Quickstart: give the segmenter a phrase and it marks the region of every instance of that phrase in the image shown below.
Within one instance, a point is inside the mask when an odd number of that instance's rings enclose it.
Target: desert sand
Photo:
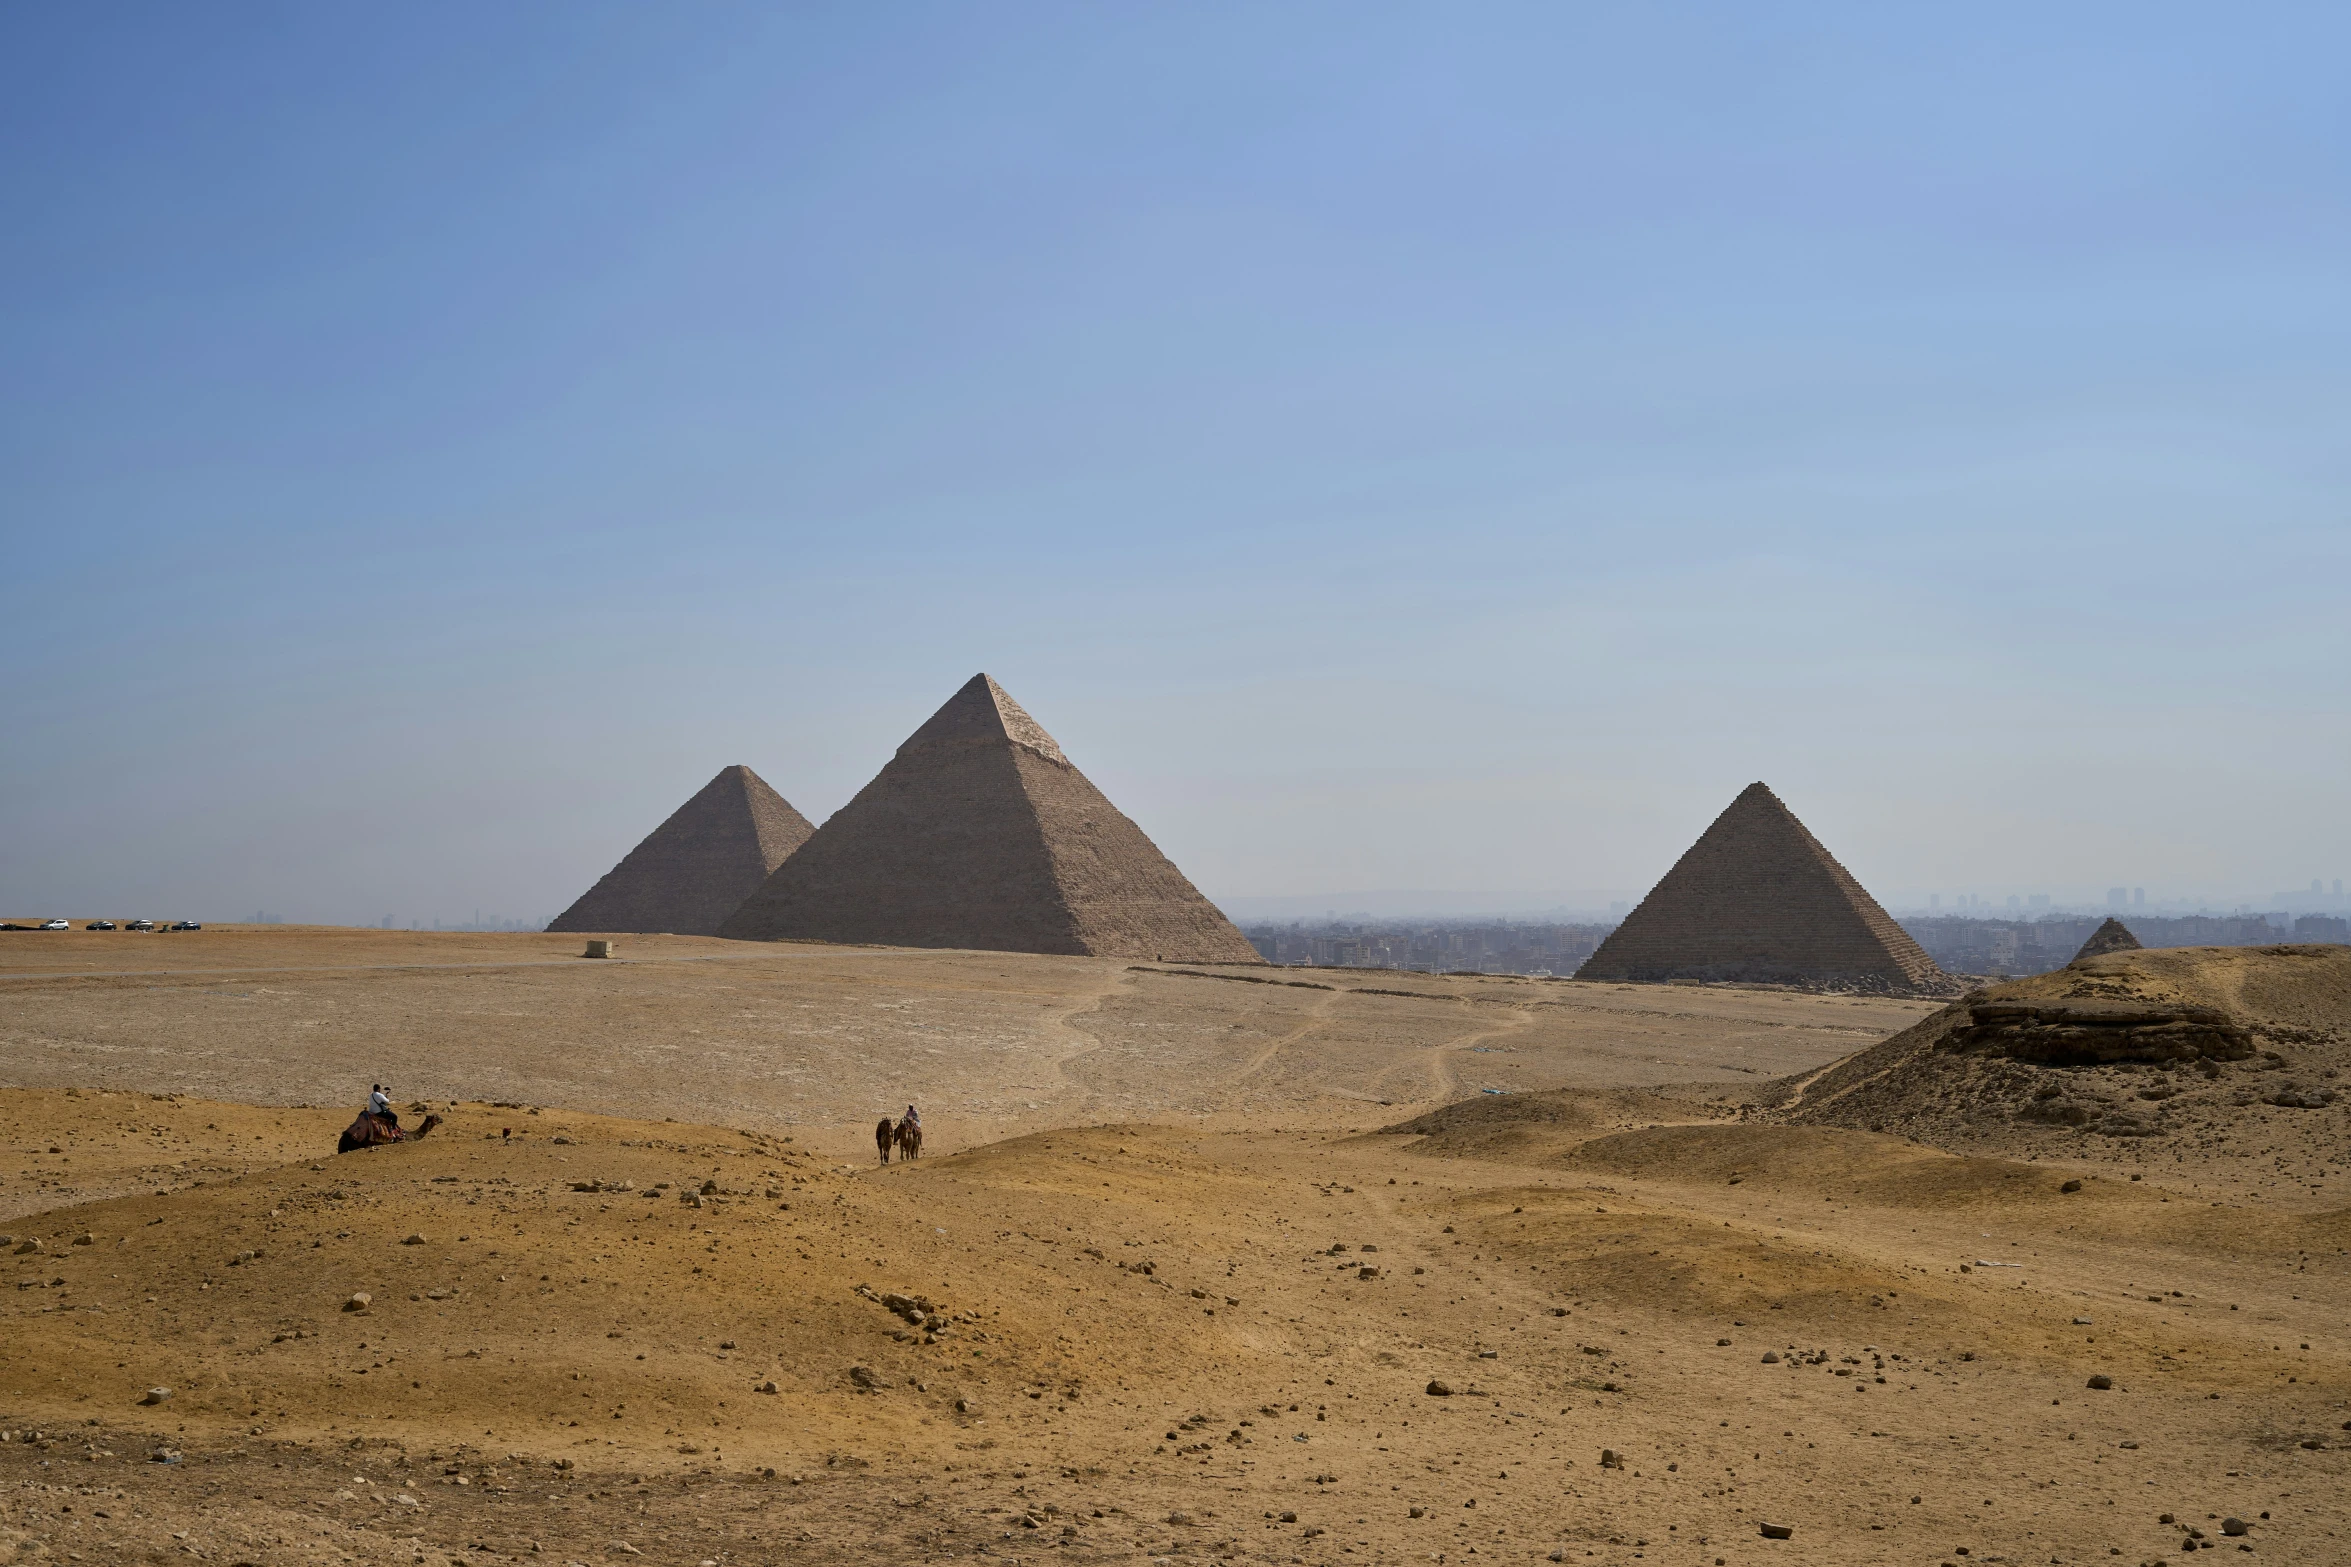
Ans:
[[[0,1208],[15,1288],[0,1300],[0,1560],[767,1562],[902,1559],[1778,1563],[2179,1561],[2196,1544],[2311,1562],[2344,1560],[2346,1213],[2325,1180],[2296,1179],[2341,1125],[2335,1105],[2272,1106],[2264,1084],[2325,1081],[2334,1036],[2288,1020],[2335,972],[2234,991],[2255,1022],[2305,1034],[2225,1067],[2218,1091],[2158,1138],[2017,1117],[1994,1095],[1969,1117],[1869,1129],[1824,1118],[1909,1072],[1934,1004],[1767,990],[1129,964],[1107,960],[629,938],[618,962],[577,959],[578,939],[231,928],[175,937],[14,937],[0,951]],[[335,1157],[332,1140],[374,1077],[449,1120],[421,1144]],[[2100,986],[2216,996],[2226,983],[2174,954],[2111,954]],[[876,1166],[872,1118],[919,1100],[929,1156]],[[2229,1148],[2257,1136],[2266,1182]]]

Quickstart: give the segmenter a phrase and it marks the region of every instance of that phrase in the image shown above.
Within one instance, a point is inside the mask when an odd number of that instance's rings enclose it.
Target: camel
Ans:
[[[902,1160],[912,1160],[919,1157],[922,1143],[922,1131],[919,1121],[907,1119],[900,1122],[895,1133],[897,1147]]]
[[[362,1112],[352,1125],[340,1137],[337,1153],[345,1153],[419,1139],[428,1134],[442,1122],[438,1114],[428,1114],[414,1130],[400,1127],[392,1117]]]
[[[885,1165],[890,1162],[891,1153],[897,1134],[893,1121],[885,1116],[879,1120],[875,1129],[875,1138],[880,1162]]]

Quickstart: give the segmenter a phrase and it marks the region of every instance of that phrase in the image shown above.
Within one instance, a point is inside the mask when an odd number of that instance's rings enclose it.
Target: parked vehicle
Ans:
[[[100,930],[109,931],[117,930],[117,925],[113,922],[102,919],[90,921],[84,928],[88,930],[96,931]]]
[[[44,930],[67,930],[71,929],[70,922],[64,919],[51,919],[41,923],[37,928]]]
[[[164,927],[169,931],[197,931],[202,929],[201,923],[186,921],[179,921]]]
[[[125,928],[130,931],[151,932],[156,928],[152,921],[144,919],[130,921]]]

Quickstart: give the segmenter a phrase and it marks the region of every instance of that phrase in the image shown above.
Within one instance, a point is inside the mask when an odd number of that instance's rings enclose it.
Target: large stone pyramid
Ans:
[[[1654,981],[1683,978],[1777,982],[1860,982],[1902,991],[1946,989],[1951,982],[1911,937],[1899,927],[1770,790],[1759,781],[1743,791],[1579,970],[1576,978]]]
[[[990,677],[974,677],[900,747],[891,762],[723,923],[723,936],[1233,963],[1261,961],[1246,939],[1066,758],[1054,740]]]
[[[746,766],[725,767],[547,928],[550,932],[658,932],[715,935],[724,919],[814,832],[810,822]]]
[[[2142,942],[2117,918],[2108,917],[2085,942],[2069,962],[2078,963],[2084,959],[2112,952],[2142,949]]]

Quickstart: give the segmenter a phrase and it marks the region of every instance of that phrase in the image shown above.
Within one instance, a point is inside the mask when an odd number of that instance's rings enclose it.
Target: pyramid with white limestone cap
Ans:
[[[1578,971],[1577,979],[1854,983],[1900,991],[1941,990],[1952,982],[1766,786],[1758,781],[1742,792]]]
[[[899,748],[890,763],[725,921],[719,934],[746,940],[795,940],[1235,963],[1260,961],[1246,939],[1121,812],[1072,765],[1052,737],[992,679],[981,673],[965,685]]]
[[[550,932],[715,934],[723,920],[813,833],[812,824],[747,766],[735,765],[723,769],[547,928]]]

